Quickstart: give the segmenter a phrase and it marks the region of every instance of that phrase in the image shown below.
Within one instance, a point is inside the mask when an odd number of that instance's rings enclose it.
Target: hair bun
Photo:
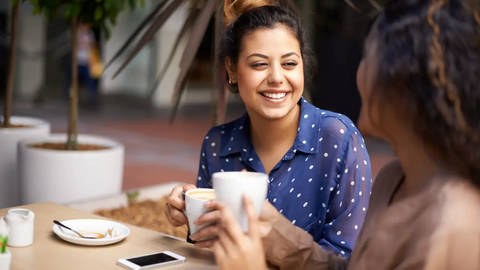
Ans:
[[[274,5],[276,0],[224,0],[224,16],[223,14],[224,25],[226,26],[230,24],[236,20],[240,15],[255,8],[263,6]]]

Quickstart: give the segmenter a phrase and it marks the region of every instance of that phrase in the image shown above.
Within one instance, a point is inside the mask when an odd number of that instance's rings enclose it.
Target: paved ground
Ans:
[[[171,182],[181,182],[194,183],[196,178],[200,146],[204,136],[211,126],[208,106],[188,106],[181,109],[173,126],[168,123],[168,110],[152,109],[142,104],[117,100],[111,100],[99,110],[86,109],[82,108],[80,112],[80,132],[108,137],[123,143],[126,148],[126,155],[123,190],[129,190]],[[60,101],[47,101],[40,105],[36,105],[24,103],[15,104],[14,114],[42,118],[51,122],[53,133],[61,133],[67,131],[67,103]],[[366,143],[370,153],[373,172],[374,176],[382,166],[392,159],[393,155],[389,146],[381,141],[367,138]],[[227,120],[236,118],[243,113],[243,107],[239,104],[232,104],[229,108]]]

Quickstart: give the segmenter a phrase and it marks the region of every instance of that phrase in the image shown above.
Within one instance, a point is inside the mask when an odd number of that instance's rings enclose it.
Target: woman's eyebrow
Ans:
[[[266,59],[270,58],[269,57],[265,55],[258,53],[254,53],[250,55],[247,58],[247,59],[253,57],[258,57]],[[291,52],[286,54],[285,54],[280,57],[282,58],[286,58],[291,56],[294,55],[300,58],[300,57],[297,53],[293,52]]]

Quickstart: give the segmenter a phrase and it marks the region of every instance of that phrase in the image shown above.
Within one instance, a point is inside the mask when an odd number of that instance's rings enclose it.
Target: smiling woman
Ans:
[[[237,60],[235,64],[233,57],[226,57],[225,61],[228,72],[228,76],[231,82],[237,82],[237,89],[250,114],[255,114],[263,118],[278,119],[282,118],[291,112],[295,108],[303,92],[304,86],[304,73],[300,46],[298,41],[291,36],[289,29],[279,24],[278,26],[272,29],[261,29],[248,33],[243,37],[249,42],[245,42]]]
[[[371,189],[371,174],[369,157],[362,137],[351,120],[340,114],[316,108],[303,99],[304,75],[312,67],[313,59],[309,51],[299,17],[290,10],[274,5],[272,1],[262,0],[226,0],[224,4],[224,20],[226,27],[221,40],[220,61],[225,63],[230,90],[239,94],[246,106],[247,113],[235,121],[211,129],[206,136],[202,146],[197,184],[197,188],[211,188],[212,173],[223,171],[239,171],[243,170],[261,172],[269,175],[268,201],[294,224],[310,234],[323,248],[345,257],[349,256],[364,220]],[[166,209],[167,218],[176,227],[186,223],[186,218],[182,211],[184,204],[180,197],[182,186],[172,190]],[[211,226],[191,235],[191,241],[216,234],[216,228]],[[218,211],[213,211],[199,218],[197,226],[218,219]],[[211,246],[212,242],[198,242],[199,247]]]

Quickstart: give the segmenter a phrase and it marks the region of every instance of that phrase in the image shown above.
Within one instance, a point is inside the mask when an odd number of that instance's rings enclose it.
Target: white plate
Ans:
[[[112,238],[92,239],[87,239],[81,238],[73,232],[57,225],[53,225],[53,231],[57,236],[66,241],[72,243],[81,245],[94,246],[100,246],[112,244],[121,241],[127,237],[130,233],[129,228],[122,224],[113,221],[97,219],[78,219],[74,220],[59,221],[63,224],[81,233],[99,233],[104,234],[109,229],[113,227],[120,233],[120,235]]]

